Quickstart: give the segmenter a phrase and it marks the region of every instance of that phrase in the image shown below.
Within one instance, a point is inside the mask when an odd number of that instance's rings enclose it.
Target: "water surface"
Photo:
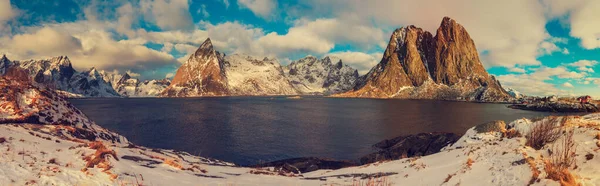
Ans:
[[[524,117],[530,118],[548,115],[547,113],[510,109],[503,104],[490,104],[421,100],[342,99],[334,98],[312,97],[300,99],[288,99],[284,97],[226,97],[224,98],[180,98],[76,99],[70,101],[99,125],[124,135],[133,143],[149,147],[182,150],[194,154],[246,165],[289,158],[310,156],[346,160],[355,160],[373,151],[371,145],[380,141],[402,135],[441,131],[462,134],[469,128],[478,124],[494,120],[512,121]]]

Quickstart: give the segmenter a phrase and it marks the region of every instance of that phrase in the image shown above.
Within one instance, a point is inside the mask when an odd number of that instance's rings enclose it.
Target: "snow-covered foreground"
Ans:
[[[475,127],[467,131],[459,141],[445,148],[439,153],[417,158],[408,158],[334,170],[320,170],[299,175],[282,171],[276,171],[272,168],[257,168],[237,167],[230,163],[194,156],[184,152],[142,147],[129,143],[126,139],[97,125],[53,91],[20,82],[0,79],[0,101],[0,134],[0,185],[268,185],[529,185],[557,185],[561,183],[547,178],[548,161],[552,152],[557,153],[560,148],[554,148],[555,144],[560,144],[566,133],[562,133],[559,139],[536,150],[526,145],[526,138],[513,135],[509,138],[505,129],[495,132],[478,133]],[[600,159],[598,152],[600,144],[600,114],[591,114],[584,116],[569,116],[553,124],[560,125],[561,130],[574,131],[575,153],[575,163],[568,170],[573,176],[576,182],[583,185],[600,185]],[[532,127],[551,120],[547,118],[535,122],[525,119],[518,120],[508,124],[509,131],[527,134]]]

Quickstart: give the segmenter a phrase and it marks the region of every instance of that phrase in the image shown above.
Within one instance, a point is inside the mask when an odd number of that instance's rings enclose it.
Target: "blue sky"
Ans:
[[[264,0],[120,0],[113,1],[87,0],[64,0],[58,1],[36,0],[0,0],[0,52],[15,60],[46,58],[61,55],[68,55],[77,69],[84,70],[93,67],[104,70],[125,72],[130,71],[144,79],[170,77],[178,67],[197,46],[209,36],[216,48],[228,54],[243,53],[252,55],[277,57],[283,65],[308,55],[323,57],[329,55],[338,57],[364,74],[379,61],[392,31],[396,28],[408,25],[416,25],[434,33],[443,16],[451,16],[466,28],[476,44],[485,67],[500,80],[503,85],[531,95],[575,95],[590,94],[600,98],[600,28],[594,18],[600,17],[600,1],[590,0],[542,0],[532,1],[510,0],[500,2],[491,0],[459,0],[452,2],[441,0],[375,0],[371,1],[351,0],[292,0],[288,1]]]

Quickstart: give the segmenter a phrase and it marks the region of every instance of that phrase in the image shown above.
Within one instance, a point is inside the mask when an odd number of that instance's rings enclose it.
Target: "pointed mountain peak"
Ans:
[[[206,49],[210,48],[212,49],[213,47],[212,42],[210,38],[208,38],[201,44],[200,48],[204,48]]]
[[[53,57],[50,61],[54,64],[56,64],[58,66],[70,67],[71,65],[71,63],[68,57],[66,56],[56,56],[58,57]]]
[[[6,56],[4,53],[2,56],[2,58],[0,58],[0,61],[10,61]]]
[[[441,23],[439,29],[438,27],[438,31],[442,30],[446,31],[447,30],[451,30],[464,31],[465,29],[457,22],[453,19],[449,17],[444,17]]]
[[[211,41],[210,38],[207,38],[200,46],[190,58],[190,59],[197,58],[207,58],[211,56],[217,56],[217,52],[215,51]]]

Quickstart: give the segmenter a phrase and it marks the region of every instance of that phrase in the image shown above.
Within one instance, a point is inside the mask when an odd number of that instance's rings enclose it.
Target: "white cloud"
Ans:
[[[340,58],[344,64],[346,64],[358,70],[359,74],[365,74],[373,67],[380,62],[381,59],[383,55],[383,53],[374,53],[370,54],[359,52],[355,52],[348,51],[344,52],[340,52],[330,53],[326,55],[329,56]]]
[[[230,5],[229,0],[222,0],[223,4],[224,4],[226,9],[228,9]]]
[[[566,82],[562,84],[563,87],[568,88],[574,88],[574,87],[571,83],[567,82]]]
[[[126,73],[130,75],[132,77],[139,77],[142,76],[138,73],[136,73],[130,70],[127,70]]]
[[[131,3],[127,3],[116,9],[119,16],[119,17],[117,21],[117,26],[116,31],[119,33],[124,34],[130,37],[134,35],[136,33],[135,32],[131,27],[135,19],[135,13],[133,7]]]
[[[48,27],[44,27],[31,34],[26,34],[28,33],[13,36],[11,40],[8,45],[4,46],[4,48],[11,48],[13,53],[25,55],[31,55],[36,56],[40,55],[49,56],[53,56],[64,55],[65,51],[76,52],[80,52],[83,50],[82,45],[80,40],[66,33],[58,31],[54,29]]]
[[[565,48],[562,53],[566,55],[569,55],[570,53],[568,49],[566,48]]]
[[[545,41],[541,43],[540,44],[540,53],[543,55],[551,54],[553,53],[561,50],[557,45],[551,42]]]
[[[587,49],[594,49],[600,47],[600,26],[597,22],[597,17],[600,17],[600,1],[594,0],[571,0],[567,1],[561,0],[542,0],[542,1],[546,8],[547,14],[552,17],[561,17],[568,14],[568,21],[571,29],[570,35],[581,40],[581,46]]]
[[[208,18],[210,15],[208,11],[207,10],[206,5],[203,4],[197,11],[198,14],[202,15],[203,18]]]
[[[588,74],[584,72],[580,72],[570,71],[566,68],[562,66],[556,67],[554,68],[542,66],[542,67],[535,69],[534,73],[526,74],[514,74],[502,75],[498,76],[498,80],[506,87],[510,87],[518,90],[527,95],[537,95],[541,96],[546,95],[560,95],[567,96],[572,93],[558,88],[553,83],[549,83],[555,78],[558,79],[575,80],[579,80],[585,78]],[[568,86],[574,86],[569,83],[567,84],[562,84],[563,87],[572,88]]]
[[[568,66],[577,67],[578,70],[583,72],[587,72],[594,73],[594,69],[592,67],[596,66],[598,63],[598,61],[592,60],[579,60],[579,61],[572,63],[568,64]]]
[[[5,26],[6,23],[14,18],[19,14],[19,10],[15,8],[11,5],[9,0],[0,0],[0,35],[2,35],[1,31],[2,32],[4,32]]]
[[[164,30],[189,29],[193,29],[192,17],[189,10],[188,0],[140,0],[140,6],[146,20],[153,22],[159,27]]]
[[[458,0],[449,1],[431,0],[416,1],[412,0],[375,0],[371,1],[353,0],[338,0],[326,1],[312,0],[313,9],[333,12],[337,17],[355,16],[363,19],[364,22],[370,22],[380,27],[384,26],[396,27],[408,25],[415,25],[431,32],[435,35],[443,16],[449,16],[464,26],[474,40],[479,51],[487,51],[485,55],[480,56],[486,67],[497,66],[512,67],[517,64],[524,65],[537,65],[542,64],[536,59],[538,55],[539,44],[549,37],[545,29],[546,19],[542,5],[537,1],[508,0],[504,1]]]
[[[302,51],[311,53],[324,54],[330,51],[337,44],[351,44],[365,49],[380,46],[385,46],[385,36],[381,30],[373,28],[369,26],[343,21],[336,19],[317,19],[313,21],[302,20],[296,22],[295,26],[289,29],[288,33],[282,35],[272,32],[263,37],[258,40],[259,44],[264,47],[265,53],[271,53],[284,54],[292,52]]]
[[[512,67],[508,68],[509,72],[521,73],[525,73],[526,72],[525,69],[516,67]]]
[[[136,40],[115,40],[113,35],[108,31],[100,29],[96,29],[96,26],[89,22],[78,22],[74,23],[68,23],[48,24],[42,27],[32,27],[25,29],[28,33],[15,35],[12,37],[4,37],[0,38],[0,47],[7,51],[8,57],[15,60],[38,59],[48,58],[61,55],[65,55],[69,57],[73,63],[74,67],[80,70],[95,67],[99,69],[111,71],[117,69],[123,71],[129,70],[142,71],[156,68],[161,66],[168,65],[177,64],[176,60],[169,54],[162,52],[150,49],[144,46],[144,42]]]
[[[274,10],[277,6],[277,1],[273,0],[238,0],[238,6],[241,8],[246,8],[253,12],[255,15],[260,16],[267,19],[271,19],[273,16],[273,12]]]

